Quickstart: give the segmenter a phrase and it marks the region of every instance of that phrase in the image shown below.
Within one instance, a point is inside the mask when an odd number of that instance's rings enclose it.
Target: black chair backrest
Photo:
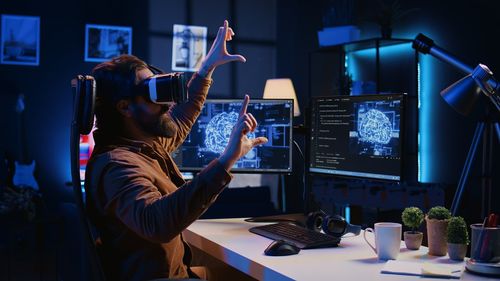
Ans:
[[[86,246],[84,248],[87,253],[86,258],[89,263],[91,271],[88,280],[105,280],[105,276],[101,266],[95,245],[95,238],[93,234],[91,225],[86,215],[85,206],[85,200],[83,196],[80,174],[80,165],[79,158],[80,152],[79,148],[80,140],[80,135],[86,135],[90,133],[92,129],[94,120],[95,86],[95,81],[93,77],[79,75],[71,81],[74,97],[74,110],[73,119],[71,125],[70,144],[72,181],[75,198],[79,213],[80,222],[83,230],[84,242]]]
[[[95,94],[96,96],[95,87],[95,79],[91,76],[86,76],[78,75],[72,82],[72,87],[75,92],[75,110],[74,114],[73,121],[77,123],[79,130],[79,134],[84,135],[88,135],[91,131],[93,127],[94,121],[94,114]]]

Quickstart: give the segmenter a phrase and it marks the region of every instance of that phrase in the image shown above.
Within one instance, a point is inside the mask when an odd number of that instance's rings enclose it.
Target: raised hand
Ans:
[[[217,66],[233,61],[246,62],[246,59],[242,55],[236,54],[229,54],[226,47],[226,41],[230,41],[235,34],[231,27],[230,29],[227,19],[225,20],[223,26],[219,27],[217,35],[198,72],[201,76],[210,77],[212,72]]]
[[[253,139],[247,138],[247,133],[255,131],[258,123],[252,114],[246,112],[250,99],[248,95],[245,96],[240,112],[238,120],[233,128],[228,144],[222,154],[219,158],[219,162],[229,171],[236,161],[245,155],[253,148],[258,145],[266,143],[268,139],[264,137],[258,137]]]

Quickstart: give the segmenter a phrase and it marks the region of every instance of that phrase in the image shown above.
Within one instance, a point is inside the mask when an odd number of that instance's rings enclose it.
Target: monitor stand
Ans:
[[[303,179],[303,190],[304,212],[300,213],[296,213],[275,215],[268,216],[254,217],[245,219],[245,221],[250,222],[260,222],[265,223],[288,222],[293,223],[307,228],[307,223],[308,213],[310,212],[311,204],[309,203],[310,197],[310,188],[307,177],[305,174],[307,170],[308,164],[308,158],[304,155],[297,142],[293,141],[291,145],[295,147],[298,151],[301,158],[304,164],[303,168],[303,172],[305,176]],[[301,124],[293,127],[293,133],[298,134],[304,136],[307,141],[309,138],[309,128]],[[281,174],[281,182],[280,186],[282,194],[282,199],[285,203],[285,195],[284,176],[285,175]],[[306,110],[306,119],[309,113]],[[287,210],[284,206],[282,210]]]

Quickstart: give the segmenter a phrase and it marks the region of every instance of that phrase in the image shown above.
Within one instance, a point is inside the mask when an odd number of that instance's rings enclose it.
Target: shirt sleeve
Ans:
[[[183,143],[200,113],[207,96],[210,87],[213,81],[212,79],[203,78],[196,73],[194,73],[188,84],[188,90],[189,98],[187,102],[185,103],[175,105],[171,112],[171,116],[174,122],[176,123],[178,130],[177,134],[171,138],[161,138],[161,143],[168,153],[174,151]]]
[[[218,195],[230,181],[232,177],[217,160],[214,160],[192,180],[179,187],[176,191],[169,194],[162,195],[154,183],[141,172],[141,168],[130,163],[116,162],[110,163],[103,175],[102,184],[106,187],[105,191],[106,203],[104,207],[105,212],[116,217],[134,233],[148,240],[159,243],[164,243],[169,241],[179,234],[193,222],[202,215],[215,200]]]

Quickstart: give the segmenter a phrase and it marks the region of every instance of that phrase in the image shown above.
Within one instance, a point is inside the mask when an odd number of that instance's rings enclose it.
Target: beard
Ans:
[[[135,111],[134,115],[138,125],[144,132],[152,136],[159,137],[163,137],[170,138],[175,136],[177,132],[177,126],[173,120],[168,112],[169,107],[163,104],[161,111],[156,115],[149,115],[145,112],[140,107]]]

